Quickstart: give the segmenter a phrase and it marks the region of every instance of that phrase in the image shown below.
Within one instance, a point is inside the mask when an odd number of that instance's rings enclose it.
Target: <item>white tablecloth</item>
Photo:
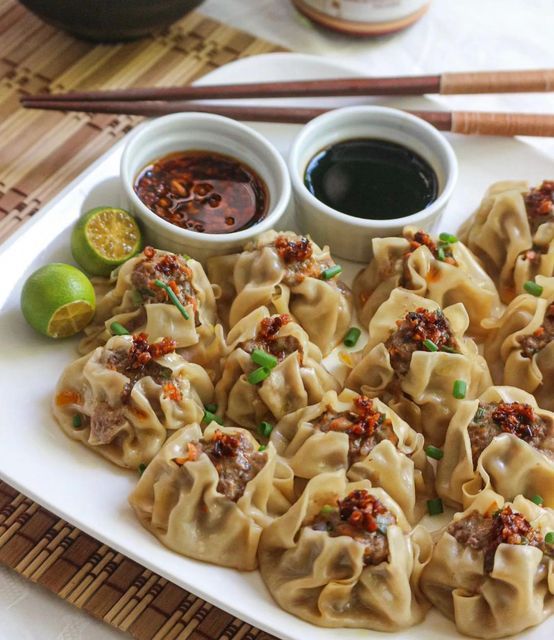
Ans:
[[[371,75],[433,73],[449,70],[462,70],[554,67],[554,0],[434,0],[429,13],[408,31],[375,41],[351,39],[316,28],[294,10],[288,0],[207,0],[201,9],[208,15],[276,42],[294,51],[316,54],[345,61]],[[25,581],[14,573],[0,566],[0,640],[108,640],[125,637],[120,633],[96,621],[42,589]],[[453,108],[515,110],[554,112],[554,95],[501,96],[458,96],[442,100]]]

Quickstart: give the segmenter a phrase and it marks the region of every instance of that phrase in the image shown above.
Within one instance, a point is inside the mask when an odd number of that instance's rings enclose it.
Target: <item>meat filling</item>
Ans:
[[[196,460],[201,453],[208,455],[219,476],[217,491],[236,503],[244,493],[247,484],[257,475],[267,462],[267,453],[256,450],[249,439],[244,434],[238,433],[233,435],[224,433],[218,430],[210,440],[203,439],[196,443],[189,443],[187,451],[183,457],[172,459],[179,467],[187,462]]]
[[[194,311],[196,325],[199,325],[198,312],[198,304],[195,291],[192,284],[192,271],[181,256],[173,254],[161,254],[151,247],[146,247],[143,252],[145,258],[139,262],[131,274],[131,282],[136,292],[137,306],[152,303],[170,303],[169,295],[166,289],[155,284],[156,280],[160,281],[170,288],[182,305],[192,305]]]
[[[326,531],[331,537],[348,536],[364,546],[364,565],[376,565],[388,560],[389,548],[387,537],[387,530],[389,526],[396,523],[396,518],[381,502],[365,490],[354,490],[342,500],[337,500],[336,506],[326,505],[316,517],[312,524],[312,529],[319,531]]]
[[[311,241],[305,237],[297,236],[297,239],[292,239],[286,236],[278,236],[275,240],[274,245],[280,258],[285,266],[286,271],[283,282],[289,286],[294,286],[300,284],[306,277],[321,278],[321,272],[333,264],[331,261],[324,262],[316,260],[313,256],[313,247]]]
[[[530,335],[517,337],[521,347],[522,357],[531,358],[543,349],[554,340],[554,304],[550,304],[545,313],[543,324]]]
[[[543,181],[540,187],[531,189],[524,197],[526,207],[526,211],[532,235],[536,233],[540,225],[549,222],[554,222],[554,181]]]
[[[282,327],[292,321],[288,315],[283,314],[263,319],[260,324],[255,338],[241,343],[240,347],[248,353],[252,353],[256,349],[260,349],[274,356],[280,361],[284,360],[287,356],[297,351],[301,360],[302,356],[302,346],[296,337],[292,336],[279,336],[278,334]]]
[[[410,312],[403,319],[396,322],[398,329],[385,341],[385,346],[389,352],[391,365],[397,374],[404,375],[409,371],[412,355],[416,351],[437,351],[458,352],[459,348],[457,342],[453,336],[448,322],[441,310],[431,311],[419,307],[416,311]]]
[[[476,466],[478,459],[483,451],[492,441],[495,437],[503,433],[509,433],[523,440],[549,457],[554,455],[554,435],[551,427],[541,417],[536,414],[530,405],[515,402],[511,403],[493,403],[479,404],[476,413],[468,427],[468,433],[471,445],[473,465]]]
[[[384,440],[389,440],[396,446],[398,439],[393,429],[391,421],[385,415],[374,409],[372,400],[364,396],[360,396],[354,400],[354,410],[341,412],[336,412],[330,409],[324,413],[313,423],[313,427],[323,432],[332,431],[346,433],[349,438],[349,463],[351,464],[366,457],[378,443]]]
[[[554,546],[545,542],[543,536],[519,513],[513,511],[507,504],[503,509],[497,511],[490,515],[483,515],[477,511],[472,511],[462,519],[452,522],[447,529],[449,534],[455,538],[458,543],[478,551],[483,551],[485,559],[484,566],[486,572],[493,570],[495,553],[500,544],[523,545],[534,546],[550,556],[554,554]]]

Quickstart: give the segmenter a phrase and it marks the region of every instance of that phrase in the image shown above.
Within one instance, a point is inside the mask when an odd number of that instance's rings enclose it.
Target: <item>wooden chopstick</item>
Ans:
[[[330,110],[321,108],[287,107],[265,107],[234,105],[217,105],[175,101],[171,102],[151,101],[122,102],[118,101],[65,101],[50,101],[22,98],[21,103],[27,108],[68,111],[81,111],[93,113],[140,115],[150,117],[182,112],[204,112],[252,122],[266,122],[302,124]],[[459,111],[408,111],[441,130],[469,135],[475,134],[480,135],[513,136],[518,135],[547,137],[554,136],[554,115],[546,114],[504,113]]]
[[[453,72],[436,75],[397,77],[361,77],[294,81],[173,87],[129,88],[113,90],[93,91],[77,91],[55,94],[38,94],[31,97],[35,100],[56,101],[90,101],[185,100],[276,97],[366,96],[375,95],[418,95],[430,93],[451,94],[542,92],[554,91],[554,69],[542,70],[469,72]]]

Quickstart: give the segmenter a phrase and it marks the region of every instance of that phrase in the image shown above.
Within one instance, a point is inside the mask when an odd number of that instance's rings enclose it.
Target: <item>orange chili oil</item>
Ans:
[[[189,150],[169,154],[156,160],[144,168],[136,178],[134,189],[141,201],[152,211],[165,220],[179,227],[201,233],[225,234],[249,228],[263,219],[267,215],[269,200],[267,186],[258,174],[246,164],[232,157],[211,151]]]

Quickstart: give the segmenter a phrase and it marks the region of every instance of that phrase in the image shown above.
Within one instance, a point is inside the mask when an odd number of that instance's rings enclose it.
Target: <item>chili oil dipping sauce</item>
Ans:
[[[200,233],[225,234],[249,228],[264,218],[268,210],[268,197],[267,186],[258,174],[250,166],[230,156],[212,151],[188,150],[171,153],[148,164],[136,177],[134,189],[139,198],[150,210],[163,219],[179,227]]]
[[[437,199],[438,181],[436,173],[427,161],[414,151],[402,145],[390,141],[371,138],[360,138],[338,142],[318,152],[308,163],[304,179],[305,185],[316,198],[330,207],[348,215],[368,219],[391,219],[404,217],[424,209]]]

